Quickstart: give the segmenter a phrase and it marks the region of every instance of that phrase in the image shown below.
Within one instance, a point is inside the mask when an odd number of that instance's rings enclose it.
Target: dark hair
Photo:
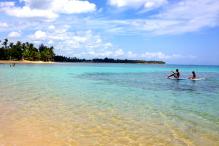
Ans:
[[[180,70],[176,69],[177,72]]]
[[[193,75],[195,72],[196,71],[192,71]]]

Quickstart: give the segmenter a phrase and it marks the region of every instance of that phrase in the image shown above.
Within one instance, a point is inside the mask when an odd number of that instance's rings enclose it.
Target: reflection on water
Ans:
[[[177,81],[165,79],[169,69],[164,70],[160,70],[160,66],[150,66],[116,65],[76,65],[71,65],[18,65],[12,70],[4,65],[0,66],[1,71],[0,75],[0,145],[16,145],[20,146],[31,145],[60,145],[98,146],[102,145],[107,146],[117,145],[132,146],[203,146],[219,146],[219,90],[219,82],[217,79],[219,75],[218,67],[212,72],[202,72],[198,75],[209,78],[203,81],[193,82],[188,80],[182,81]],[[200,65],[200,70],[204,70]],[[185,72],[185,76],[190,73]]]

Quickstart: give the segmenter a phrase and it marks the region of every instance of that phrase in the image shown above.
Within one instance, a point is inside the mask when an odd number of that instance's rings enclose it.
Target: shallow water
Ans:
[[[68,145],[89,146],[123,146],[186,146],[219,146],[219,66],[193,66],[171,65],[154,65],[132,64],[47,64],[39,65],[16,65],[13,69],[6,65],[0,65],[0,145],[15,145],[19,146],[30,145],[55,145],[64,146]],[[195,81],[185,80],[179,81],[165,79],[168,73],[178,67],[182,72],[182,76],[187,77],[193,69],[197,72],[199,77],[204,77],[206,80]]]

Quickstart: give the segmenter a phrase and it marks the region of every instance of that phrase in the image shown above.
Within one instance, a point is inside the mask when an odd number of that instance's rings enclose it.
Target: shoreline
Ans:
[[[47,62],[41,61],[32,61],[24,60],[20,61],[8,60],[0,60],[0,64],[14,64],[12,63],[19,64],[52,64],[56,62],[50,62],[52,61]]]
[[[157,65],[161,65],[158,63],[118,63],[102,62],[54,62],[50,61],[46,62],[42,61],[34,61],[22,60],[18,61],[12,60],[0,60],[0,64],[14,64],[12,63],[19,64],[67,64],[76,63],[80,63],[95,64],[141,64],[152,65],[150,64]]]

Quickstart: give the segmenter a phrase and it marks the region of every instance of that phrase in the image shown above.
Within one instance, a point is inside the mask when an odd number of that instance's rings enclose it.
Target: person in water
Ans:
[[[178,69],[176,69],[176,72],[171,71],[174,73],[170,75],[169,74],[168,78],[173,77],[177,79],[181,78],[180,77],[180,73]]]
[[[196,75],[195,71],[192,71],[192,76],[189,77],[189,79],[196,79]]]
[[[15,63],[11,63],[13,64],[10,64],[10,67],[15,67]]]

